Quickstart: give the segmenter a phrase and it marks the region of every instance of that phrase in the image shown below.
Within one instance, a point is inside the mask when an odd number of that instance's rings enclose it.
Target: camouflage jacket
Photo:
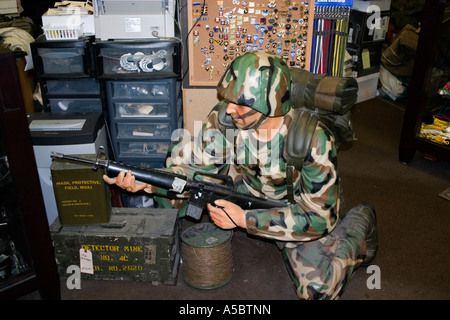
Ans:
[[[200,130],[193,138],[186,132],[178,136],[179,143],[174,143],[169,151],[171,155],[166,162],[167,170],[191,177],[195,171],[201,170],[231,176],[239,192],[250,193],[255,196],[269,198],[287,202],[286,177],[286,161],[285,138],[292,119],[291,112],[285,115],[283,126],[269,142],[257,141],[252,134],[244,130],[228,130],[223,135],[218,120],[219,104],[211,112]],[[294,170],[294,198],[296,203],[286,207],[267,210],[248,210],[246,214],[247,231],[251,234],[282,241],[307,241],[320,238],[333,230],[338,218],[340,186],[337,170],[337,157],[334,138],[328,129],[319,125],[316,129],[308,156],[305,161],[301,172]]]

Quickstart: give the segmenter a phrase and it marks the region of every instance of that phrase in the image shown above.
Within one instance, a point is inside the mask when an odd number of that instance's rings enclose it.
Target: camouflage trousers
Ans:
[[[321,299],[338,299],[345,289],[358,266],[361,264],[365,257],[367,247],[366,246],[365,235],[361,231],[351,227],[351,223],[346,223],[347,219],[353,219],[359,212],[361,206],[357,206],[350,210],[331,233],[324,237],[314,241],[293,245],[287,244],[282,250],[287,269],[294,283],[298,297],[302,299],[314,300]]]
[[[288,272],[295,286],[297,295],[301,299],[313,300],[334,299],[338,299],[343,292],[357,268],[363,261],[365,257],[367,249],[364,232],[351,227],[350,219],[356,218],[362,206],[358,205],[347,212],[345,216],[331,233],[324,237],[314,241],[300,243],[285,243],[282,252]],[[177,207],[180,211],[180,217],[184,217],[187,201],[170,201],[165,198],[158,198],[157,202],[160,208],[170,208]]]

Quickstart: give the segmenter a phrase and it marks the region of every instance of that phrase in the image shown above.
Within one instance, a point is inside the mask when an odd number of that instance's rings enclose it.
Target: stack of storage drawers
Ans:
[[[146,167],[159,168],[163,166],[170,142],[172,131],[182,126],[181,83],[177,80],[180,76],[180,47],[178,42],[170,41],[97,41],[93,45],[97,68],[97,78],[104,82],[110,123],[112,145],[117,161],[124,162]]]
[[[182,126],[182,106],[180,72],[180,43],[173,41],[161,41],[98,41],[93,43],[93,49],[97,70],[97,78],[103,83],[105,88],[112,148],[117,161],[150,168],[159,168],[163,167],[173,131]],[[125,194],[121,195],[125,207],[153,207],[153,199],[147,195]]]
[[[146,167],[159,168],[163,166],[171,139],[171,135],[174,130],[182,126],[181,83],[177,80],[180,75],[180,48],[178,42],[158,41],[100,41],[93,44],[97,67],[97,78],[105,82],[107,104],[110,122],[112,144],[116,158],[119,161]]]
[[[47,41],[44,36],[40,36],[31,45],[35,74],[40,83],[44,107],[44,111],[49,112],[103,112],[103,108],[101,95],[102,93],[99,82],[95,78],[95,68],[91,56],[92,37],[86,37],[76,40]]]
[[[120,161],[146,167],[162,167],[169,147],[172,131],[181,126],[181,119],[180,114],[181,110],[180,87],[173,78],[154,80],[142,82],[128,81],[109,81],[105,84],[108,98],[108,109],[110,114],[113,145],[116,151],[116,155]]]
[[[48,41],[42,36],[31,44],[35,73],[41,85],[45,112],[103,112],[110,134],[109,156],[114,160],[141,166],[155,168],[163,167],[171,139],[172,132],[182,126],[181,69],[181,47],[178,41],[147,40],[101,41],[93,37],[86,37],[75,40],[60,40]],[[152,200],[147,197],[124,194],[124,205],[128,207],[148,207]],[[138,201],[129,201],[134,198]]]

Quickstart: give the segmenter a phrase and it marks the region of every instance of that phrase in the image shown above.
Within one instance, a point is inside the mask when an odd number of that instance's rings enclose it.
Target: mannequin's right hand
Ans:
[[[143,190],[149,193],[153,193],[153,186],[140,181],[135,180],[135,178],[131,171],[125,172],[125,170],[122,170],[117,177],[113,178],[108,177],[107,175],[103,175],[104,181],[109,184],[114,184],[123,189],[129,192],[135,193],[135,192]]]

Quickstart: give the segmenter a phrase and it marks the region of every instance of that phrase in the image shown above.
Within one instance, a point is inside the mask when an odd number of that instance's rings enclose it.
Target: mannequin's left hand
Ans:
[[[224,200],[216,200],[213,205],[208,203],[207,207],[210,213],[210,217],[216,225],[223,229],[231,229],[237,226],[241,227],[245,229],[246,227],[246,212],[242,208],[235,204],[231,202]],[[229,218],[223,210],[231,217]],[[233,220],[231,221],[230,218]],[[236,225],[233,222],[234,221]]]

